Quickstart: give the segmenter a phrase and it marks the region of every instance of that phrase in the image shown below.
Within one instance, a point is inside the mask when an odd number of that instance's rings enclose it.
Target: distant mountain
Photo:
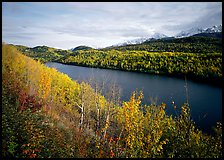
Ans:
[[[182,31],[176,35],[174,36],[169,37],[164,34],[158,33],[157,32],[152,35],[148,37],[144,37],[132,40],[127,41],[123,43],[120,43],[116,45],[111,46],[113,47],[120,46],[131,45],[140,44],[148,42],[150,42],[158,40],[171,40],[177,38],[181,38],[193,36],[214,37],[212,38],[222,38],[222,25],[216,26],[215,24],[214,26],[207,28],[192,28],[188,30],[184,31]]]
[[[44,46],[38,46],[31,48],[32,51],[37,52],[42,52],[40,53],[45,52],[46,52],[51,48],[47,46],[42,45]]]
[[[203,29],[201,28],[191,28],[191,29],[184,31],[182,31],[175,36],[175,38],[180,38],[187,37],[191,36],[195,34],[202,33],[203,31]]]
[[[182,31],[176,35],[175,34],[175,38],[180,38],[187,37],[202,33],[211,33],[222,32],[222,25],[216,26],[216,25],[208,28],[202,29],[204,28],[192,28],[188,30],[184,31]]]
[[[102,50],[113,50],[111,49],[122,51],[130,50],[154,52],[176,52],[197,53],[212,53],[217,52],[221,53],[222,51],[222,39],[220,38],[216,38],[215,35],[219,33],[221,35],[222,34],[220,32],[216,33],[203,33],[210,36],[202,36],[198,35],[181,38],[168,37],[160,39],[156,39],[148,41],[146,41],[140,44],[132,44],[120,46],[108,47],[101,49]]]
[[[150,37],[156,39],[160,39],[168,37],[167,35],[160,33],[155,33]]]
[[[94,49],[94,48],[86,46],[80,46],[70,49],[72,52],[80,50],[89,50]]]
[[[193,37],[207,37],[220,38],[221,40],[222,36],[222,32],[216,32],[214,33],[201,33],[193,35]]]
[[[160,33],[155,32],[157,33],[152,34],[151,36],[138,38],[136,39],[125,41],[127,42],[119,43],[118,44],[111,46],[113,47],[117,46],[121,46],[135,44],[139,44],[143,43],[147,41],[150,41],[160,39],[168,37],[164,34]]]
[[[210,28],[208,28],[202,33],[211,33],[222,32],[222,25],[216,26],[216,25]]]
[[[169,37],[164,34],[160,33],[157,32],[151,35],[152,36],[143,37],[131,40],[125,41],[127,42],[119,43],[105,48],[117,47],[119,46],[134,45],[141,44],[147,42],[151,42],[157,40],[171,40],[177,38],[181,38],[193,36],[200,36],[209,37],[218,38],[222,38],[222,25],[216,26],[215,24],[214,26],[207,28],[192,28],[185,31],[181,31],[181,32],[173,36],[171,36]]]

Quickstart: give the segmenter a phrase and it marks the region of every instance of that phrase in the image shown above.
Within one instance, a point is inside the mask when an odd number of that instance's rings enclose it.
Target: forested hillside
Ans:
[[[37,46],[33,48],[31,48],[24,46],[20,45],[16,45],[16,48],[24,54],[28,56],[33,58],[34,59],[38,60],[43,63],[46,62],[51,61],[55,61],[61,58],[66,55],[68,55],[72,53],[73,52],[68,50],[56,49],[51,47],[43,46]]]
[[[214,34],[199,34],[201,35],[196,36],[198,35],[182,38],[167,38],[155,40],[150,40],[145,42],[141,44],[131,45],[118,46],[110,47],[102,49],[103,50],[109,50],[113,49],[121,51],[132,50],[144,51],[155,52],[175,52],[196,53],[212,53],[217,52],[221,53],[222,51],[222,39],[221,35],[220,38],[214,37],[213,38]]]
[[[197,36],[190,36],[192,37],[168,39],[152,40],[141,44],[133,45],[128,45],[116,47],[112,47],[101,49],[95,49],[85,46],[76,47],[73,51],[56,49],[45,46],[38,46],[33,48],[29,48],[24,46],[16,46],[22,53],[35,59],[45,62],[52,61],[68,64],[103,68],[142,72],[154,74],[159,74],[182,77],[186,76],[190,79],[217,85],[221,85],[222,69],[222,39],[220,38]]]
[[[190,78],[204,80],[210,80],[214,82],[220,83],[222,75],[222,53],[211,53],[203,54],[175,52],[158,52],[136,51],[119,51],[115,50],[105,51],[91,50],[89,51],[78,51],[71,55],[65,56],[57,61],[67,64],[71,64],[85,66],[105,68],[118,69],[130,71],[134,71],[150,73],[157,74],[163,74],[177,76],[182,76],[182,77],[186,75]]]
[[[100,84],[92,82],[92,87],[87,83],[79,83],[73,80],[66,75],[48,67],[43,64],[28,57],[17,50],[15,46],[3,44],[2,49],[2,153],[3,159],[10,158],[78,158],[82,157],[89,158],[119,158],[123,157],[130,158],[204,158],[222,158],[222,124],[217,122],[214,135],[208,135],[199,130],[191,118],[189,104],[174,107],[180,114],[176,116],[168,116],[166,113],[166,104],[142,106],[141,101],[143,97],[143,92],[134,92],[130,98],[130,102],[120,102],[115,85],[110,87],[106,96],[101,95],[103,88]],[[193,54],[187,55],[183,53],[150,53],[146,52],[136,53],[135,51],[122,53],[123,52],[115,51],[106,52],[89,50],[91,51],[84,51],[74,52],[71,61],[78,60],[84,64],[116,66],[119,64],[127,69],[131,69],[130,63],[120,63],[116,61],[123,58],[128,62],[130,57],[130,62],[135,62],[135,67],[140,70],[145,58],[152,59],[151,63],[159,64],[161,60],[160,70],[165,63],[172,63],[174,59],[185,66],[184,56],[187,61],[198,62],[199,71],[195,73],[204,74],[203,66],[206,62],[211,68],[211,75],[219,77],[220,73],[221,54],[208,54],[198,57]],[[39,49],[29,49],[30,56],[37,53]],[[40,51],[39,53],[48,55],[49,48],[43,47],[41,48],[47,52]],[[60,51],[55,57],[60,58],[60,55],[64,56],[67,52]],[[66,55],[65,58],[69,60],[70,56]],[[204,58],[201,64],[200,58]],[[26,50],[25,46],[20,48]],[[56,53],[55,50],[50,53]]]

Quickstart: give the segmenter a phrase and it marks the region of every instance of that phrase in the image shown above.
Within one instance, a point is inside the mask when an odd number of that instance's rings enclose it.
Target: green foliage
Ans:
[[[135,50],[139,51],[158,52],[176,52],[195,53],[213,53],[217,52],[221,53],[222,51],[222,39],[218,38],[206,37],[198,37],[190,36],[192,37],[178,38],[163,39],[147,41],[141,44],[130,45],[114,47],[109,47],[101,50],[110,50],[114,49],[116,50],[123,51],[130,50],[128,51]]]
[[[190,115],[190,109],[188,105],[184,104],[181,108],[181,113],[179,117],[178,116],[172,130],[171,135],[169,138],[169,142],[165,147],[165,154],[164,152],[165,157],[176,158],[197,158],[201,157],[208,158],[216,158],[220,156],[221,157],[222,156],[219,149],[217,149],[217,145],[218,147],[223,142],[221,141],[216,139],[216,145],[212,142],[216,136],[214,137],[204,134],[199,130],[196,127],[193,121],[191,120]],[[221,138],[221,136],[219,133],[219,138]],[[213,150],[209,149],[213,148]],[[217,127],[220,128],[221,126]]]
[[[2,155],[3,159],[10,158],[71,158],[77,157],[100,158],[120,158],[124,157],[145,158],[222,158],[222,124],[218,123],[214,129],[216,135],[208,135],[199,130],[191,119],[190,112],[190,106],[187,104],[183,104],[180,115],[176,117],[168,116],[165,111],[166,104],[156,105],[142,106],[141,101],[143,97],[143,93],[134,92],[128,102],[125,102],[121,105],[116,101],[115,90],[108,94],[108,99],[100,95],[100,91],[83,82],[80,84],[63,74],[54,69],[49,68],[38,62],[22,54],[15,48],[9,45],[3,45],[2,50],[2,139]],[[94,54],[99,56],[109,57],[114,54],[115,57],[111,57],[111,61],[123,55],[118,51],[108,55],[101,51],[79,51],[76,55],[83,56],[88,60],[89,54],[98,52],[103,54]],[[175,57],[175,53],[164,53],[164,55],[141,52],[150,58],[162,56]],[[132,55],[130,58],[142,58],[140,54],[136,53],[125,53]],[[208,64],[212,63],[217,65],[209,65],[212,69],[217,71],[218,66],[215,62],[207,61]],[[219,61],[219,55],[214,54],[210,55],[202,55],[206,58],[210,56]],[[192,60],[201,58],[194,55],[190,59]],[[189,59],[190,55],[185,59]],[[186,54],[181,53],[182,56]]]
[[[221,63],[222,65],[222,39],[220,38],[196,36],[182,38],[153,40],[145,42],[141,44],[115,47],[110,47],[97,50],[86,46],[80,46],[74,49],[73,51],[56,49],[45,46],[38,46],[33,48],[29,48],[24,46],[15,46],[26,55],[43,62],[54,61],[67,64],[114,69],[142,72],[157,74],[163,74],[183,77],[187,75],[191,79],[208,82],[212,82],[214,84],[221,84],[222,70]]]
[[[68,55],[72,53],[72,51],[66,50],[64,50],[52,48],[45,46],[38,46],[33,48],[25,47],[27,46],[16,45],[15,47],[25,55],[26,55],[35,59],[35,60],[39,60],[41,62],[46,63],[44,62],[54,61],[59,59],[66,55]]]
[[[86,46],[79,46],[71,50],[74,52],[74,51],[83,50],[89,50],[93,49],[93,48]]]
[[[221,82],[222,72],[222,65],[221,67],[222,59],[222,53],[208,53],[204,54],[175,52],[158,52],[136,51],[122,51],[112,50],[106,51],[90,50],[88,51],[77,51],[75,55],[69,55],[62,58],[57,61],[62,63],[79,65],[86,66],[105,68],[118,69],[132,71],[143,72],[157,74],[164,74],[178,76],[182,76],[186,75],[190,78],[205,80],[217,81]]]

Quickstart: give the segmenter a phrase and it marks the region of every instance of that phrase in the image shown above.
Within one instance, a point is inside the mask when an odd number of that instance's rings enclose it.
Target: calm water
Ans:
[[[88,81],[91,77],[101,83],[103,82],[110,85],[114,83],[121,88],[121,99],[124,101],[128,101],[131,95],[131,93],[137,89],[142,90],[144,95],[143,104],[148,104],[152,103],[161,104],[162,101],[167,104],[166,110],[168,114],[172,114],[176,115],[180,109],[181,105],[186,102],[186,95],[185,84],[186,86],[185,80],[171,77],[152,75],[141,73],[128,72],[115,70],[104,69],[83,67],[78,66],[66,65],[58,63],[48,62],[50,63],[46,63],[47,66],[56,68],[59,71],[64,73],[68,75],[73,79],[79,81]],[[211,128],[215,125],[217,121],[222,121],[222,89],[218,87],[212,86],[205,84],[198,83],[187,80],[188,96],[188,101],[190,105],[192,118],[195,121],[199,128],[207,132],[211,132]],[[172,103],[173,101],[177,107],[174,111]]]

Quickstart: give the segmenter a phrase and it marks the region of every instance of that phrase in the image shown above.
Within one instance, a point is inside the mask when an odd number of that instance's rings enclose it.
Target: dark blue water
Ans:
[[[90,79],[94,79],[100,83],[104,83],[109,85],[115,83],[121,90],[121,101],[128,101],[131,95],[131,93],[137,89],[142,90],[144,95],[143,104],[149,104],[153,103],[160,104],[163,102],[167,104],[166,110],[167,114],[171,114],[176,115],[180,111],[181,105],[187,101],[187,94],[188,96],[188,102],[190,106],[192,118],[196,123],[199,128],[206,132],[211,133],[213,125],[214,127],[217,121],[222,122],[222,90],[221,88],[202,83],[198,83],[188,80],[187,81],[187,89],[188,91],[186,95],[186,82],[182,79],[164,76],[146,74],[144,73],[127,72],[123,71],[104,69],[83,67],[78,66],[66,65],[58,63],[48,62],[50,63],[46,63],[47,66],[56,68],[59,71],[64,73],[68,75],[73,79],[79,81],[87,81]],[[172,102],[178,107],[174,110]]]

